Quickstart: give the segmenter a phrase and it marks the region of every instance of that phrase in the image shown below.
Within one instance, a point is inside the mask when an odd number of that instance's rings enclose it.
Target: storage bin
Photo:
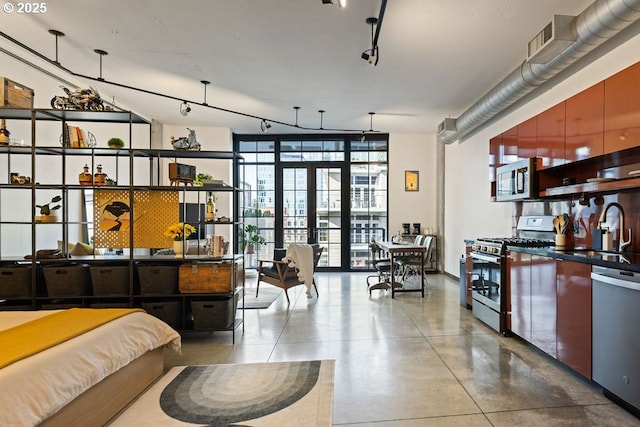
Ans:
[[[193,319],[194,330],[205,330],[228,329],[232,327],[234,323],[237,305],[237,293],[235,297],[222,297],[205,301],[192,301],[190,302]]]
[[[9,267],[7,268],[0,268],[0,298],[29,298],[32,296],[31,277],[31,268]]]
[[[232,287],[231,274],[231,269],[232,263],[228,262],[193,262],[180,265],[179,272],[179,289],[181,293],[224,293],[231,292]]]
[[[138,265],[137,269],[140,287],[140,294],[147,294],[156,295],[165,294],[176,294],[178,291],[178,266],[144,265]]]
[[[41,309],[44,310],[56,310],[74,308],[83,307],[83,306],[81,302],[70,302],[66,303],[54,303],[42,304]]]
[[[19,108],[32,109],[33,105],[34,91],[31,89],[23,85],[4,77],[0,77],[0,107],[7,108]]]
[[[126,308],[130,307],[128,303],[124,302],[103,302],[99,303],[94,303],[90,304],[91,309],[92,308]]]
[[[72,266],[44,267],[43,270],[48,297],[72,297],[85,296],[89,294],[91,279],[88,266]]]
[[[129,295],[129,268],[126,266],[108,266],[91,266],[90,270],[93,295],[98,296]]]
[[[182,316],[181,301],[161,301],[157,302],[146,302],[141,304],[142,308],[149,314],[154,316],[163,321],[173,328],[176,329],[181,329],[182,321],[181,322]]]

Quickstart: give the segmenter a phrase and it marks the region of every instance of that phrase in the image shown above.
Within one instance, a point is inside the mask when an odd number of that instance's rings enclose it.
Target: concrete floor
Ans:
[[[166,368],[177,365],[266,362],[319,359],[336,359],[333,424],[337,426],[537,426],[640,426],[640,420],[602,396],[598,388],[516,338],[504,338],[473,317],[472,313],[459,305],[458,282],[442,275],[428,275],[428,290],[423,300],[418,293],[397,294],[394,300],[387,291],[374,291],[370,297],[365,284],[366,273],[316,273],[316,280],[321,297],[308,299],[302,286],[290,290],[291,305],[287,306],[283,293],[268,309],[245,310],[245,330],[236,329],[236,344],[231,345],[231,332],[184,334],[182,355],[166,354]],[[248,279],[248,295],[256,284]]]

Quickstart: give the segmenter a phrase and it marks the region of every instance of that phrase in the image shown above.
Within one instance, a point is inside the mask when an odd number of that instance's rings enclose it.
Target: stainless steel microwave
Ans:
[[[507,201],[531,199],[538,198],[536,170],[539,162],[538,158],[534,157],[505,165],[497,168],[496,175],[496,201]]]

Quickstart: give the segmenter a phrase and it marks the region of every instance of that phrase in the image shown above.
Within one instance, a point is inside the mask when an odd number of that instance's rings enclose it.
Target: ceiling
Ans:
[[[0,14],[1,31],[55,61],[55,37],[47,32],[53,28],[66,34],[59,40],[58,59],[62,66],[76,73],[97,78],[100,74],[100,57],[93,49],[103,49],[109,53],[102,58],[102,76],[105,80],[193,102],[192,111],[186,118],[179,114],[180,101],[88,79],[78,78],[56,69],[58,75],[79,85],[96,87],[107,101],[170,125],[229,127],[237,133],[260,133],[260,120],[203,106],[205,90],[201,80],[208,80],[206,104],[277,122],[296,124],[295,106],[299,106],[297,122],[301,128],[272,123],[271,133],[302,133],[307,129],[370,130],[394,133],[434,133],[444,117],[456,117],[524,61],[527,43],[557,14],[578,15],[592,0],[388,0],[378,40],[379,62],[374,68],[360,54],[371,47],[371,27],[364,21],[379,14],[381,0],[349,0],[345,8],[323,4],[321,0],[135,0],[58,0],[48,3],[45,14]],[[0,45],[41,66],[52,67],[1,38]]]

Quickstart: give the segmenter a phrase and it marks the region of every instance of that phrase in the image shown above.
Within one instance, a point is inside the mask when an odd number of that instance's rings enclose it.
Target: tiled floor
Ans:
[[[459,306],[458,283],[442,275],[428,275],[428,291],[423,300],[418,293],[399,294],[392,300],[390,293],[375,291],[369,296],[365,283],[366,273],[316,273],[320,298],[307,299],[302,286],[290,290],[291,306],[287,305],[283,294],[267,309],[245,311],[245,331],[236,330],[236,344],[232,346],[230,332],[184,335],[182,355],[167,355],[166,366],[194,364],[239,363],[319,359],[336,359],[333,421],[335,426],[517,426],[640,426],[640,421],[601,395],[598,389],[517,339],[503,337],[476,320],[471,312]]]

